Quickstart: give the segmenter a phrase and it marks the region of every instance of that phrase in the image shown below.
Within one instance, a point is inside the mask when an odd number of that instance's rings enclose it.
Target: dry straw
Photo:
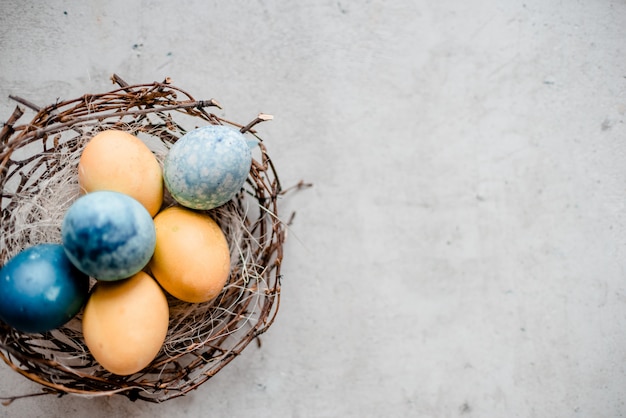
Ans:
[[[139,373],[129,376],[118,376],[108,372],[98,365],[87,350],[81,332],[81,314],[62,327],[42,334],[21,333],[0,322],[0,356],[13,370],[42,385],[42,392],[3,398],[7,404],[18,398],[45,394],[97,396],[119,394],[134,400],[161,402],[184,395],[212,377],[237,356],[255,339],[260,346],[259,336],[271,326],[278,311],[280,296],[280,271],[287,223],[278,218],[277,201],[284,192],[265,146],[253,127],[272,116],[261,114],[250,123],[243,125],[228,121],[206,110],[220,105],[214,100],[196,100],[186,92],[172,85],[169,80],[147,84],[129,85],[116,75],[111,78],[120,87],[104,94],[90,94],[42,108],[18,97],[11,97],[36,112],[32,122],[16,125],[24,111],[19,105],[0,131],[0,228],[0,267],[22,249],[41,242],[60,242],[60,227],[64,212],[79,195],[76,170],[82,148],[93,135],[105,129],[122,129],[141,137],[161,160],[171,145],[187,131],[206,124],[223,124],[235,127],[258,143],[249,176],[243,190],[228,204],[207,212],[216,220],[227,236],[231,250],[232,267],[229,282],[215,301],[199,304],[188,304],[170,297],[170,325],[164,346],[152,364]],[[175,204],[167,195],[165,205]],[[305,187],[301,181],[295,188]]]

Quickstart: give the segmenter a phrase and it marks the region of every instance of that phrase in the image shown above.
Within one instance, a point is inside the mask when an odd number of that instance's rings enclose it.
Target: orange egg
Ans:
[[[156,247],[152,258],[148,265],[153,275],[163,288],[173,296],[181,300],[193,303],[206,302],[216,297],[224,287],[228,279],[230,271],[230,255],[227,240],[217,223],[208,215],[180,207],[170,207],[160,212],[154,219],[156,231]]]
[[[78,178],[81,191],[87,193],[102,190],[114,191],[126,194],[141,202],[151,215],[155,216],[161,206],[163,198],[163,180],[161,167],[158,161],[147,145],[134,135],[120,130],[105,130],[95,135],[83,149],[78,166]]]
[[[89,298],[84,310],[82,322],[83,334],[87,347],[98,363],[107,370],[117,375],[128,375],[138,372],[150,364],[160,350],[165,340],[169,323],[169,307],[165,294],[153,278],[144,272],[140,272],[130,278],[113,282],[98,282]]]

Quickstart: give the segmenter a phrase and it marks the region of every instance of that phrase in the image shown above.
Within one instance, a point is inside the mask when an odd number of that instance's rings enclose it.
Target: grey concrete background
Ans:
[[[269,417],[617,417],[626,415],[626,126],[626,4],[622,1],[489,0],[235,1],[2,1],[0,17],[0,114],[5,121],[14,106],[6,97],[14,93],[40,104],[110,89],[109,76],[115,71],[131,82],[150,82],[168,77],[198,98],[217,98],[224,106],[223,115],[237,121],[250,120],[260,112],[272,113],[276,119],[260,129],[285,185],[307,180],[316,186],[283,200],[283,213],[298,211],[287,242],[281,311],[273,328],[265,335],[262,348],[248,347],[243,355],[191,395],[159,405],[130,402],[123,398],[40,397],[22,400],[0,410],[0,416]],[[37,392],[38,386],[0,366],[0,395]]]

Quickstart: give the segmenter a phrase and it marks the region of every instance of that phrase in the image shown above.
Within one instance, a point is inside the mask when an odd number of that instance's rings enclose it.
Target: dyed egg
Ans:
[[[97,362],[109,372],[120,375],[128,375],[138,372],[150,364],[157,355],[165,340],[168,329],[169,317],[169,308],[165,294],[153,278],[144,272],[140,272],[126,280],[111,282],[97,282],[85,307],[82,322],[82,330],[86,345]]]
[[[68,257],[81,271],[99,280],[117,280],[130,277],[145,267],[153,253],[156,241],[156,237],[153,219],[144,207],[136,200],[124,194],[110,191],[98,191],[82,196],[73,203],[65,214],[62,225],[62,242]]]
[[[217,223],[208,215],[180,207],[171,207],[162,211],[154,218],[157,240],[155,251],[149,267],[154,277],[168,293],[181,300],[193,303],[206,302],[216,297],[224,287],[230,273],[230,255],[227,240]]]
[[[58,244],[38,244],[22,251],[10,259],[0,270],[0,319],[14,328],[23,332],[32,333],[45,332],[60,327],[74,317],[82,307],[87,299],[89,287],[89,278],[75,267],[67,257],[62,246]]]
[[[220,125],[208,125],[189,132],[180,138],[171,148],[165,158],[163,173],[165,185],[172,196],[181,205],[194,209],[211,209],[219,206],[231,200],[241,189],[249,173],[251,166],[251,151],[243,134],[232,128]]]
[[[121,192],[134,198],[142,204],[152,216],[156,215],[161,206],[163,198],[163,184],[162,171],[159,163],[154,155],[144,142],[132,134],[118,130],[106,130],[95,135],[83,149],[78,166],[78,180],[82,191],[87,193],[95,191],[106,190]]]

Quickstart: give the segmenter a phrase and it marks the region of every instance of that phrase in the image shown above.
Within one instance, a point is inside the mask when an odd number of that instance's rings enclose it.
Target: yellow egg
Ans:
[[[113,282],[98,282],[89,298],[84,310],[82,325],[85,342],[91,353],[98,363],[107,370],[117,375],[129,375],[140,371],[151,363],[158,353],[164,343],[169,323],[169,309],[166,295],[154,279],[144,272],[140,272],[130,278]]]
[[[225,286],[230,272],[230,255],[227,240],[217,223],[208,215],[180,207],[170,207],[160,212],[154,219],[156,231],[156,249],[149,264],[152,274],[165,290],[175,297],[186,302],[196,303],[209,301],[217,296]]]
[[[155,216],[161,206],[163,198],[163,182],[162,171],[159,163],[154,155],[144,142],[132,134],[119,130],[107,130],[99,133],[90,140],[82,151],[78,166],[78,177],[81,191],[88,193],[93,191],[106,190],[119,192],[129,195],[142,203],[151,215]]]

